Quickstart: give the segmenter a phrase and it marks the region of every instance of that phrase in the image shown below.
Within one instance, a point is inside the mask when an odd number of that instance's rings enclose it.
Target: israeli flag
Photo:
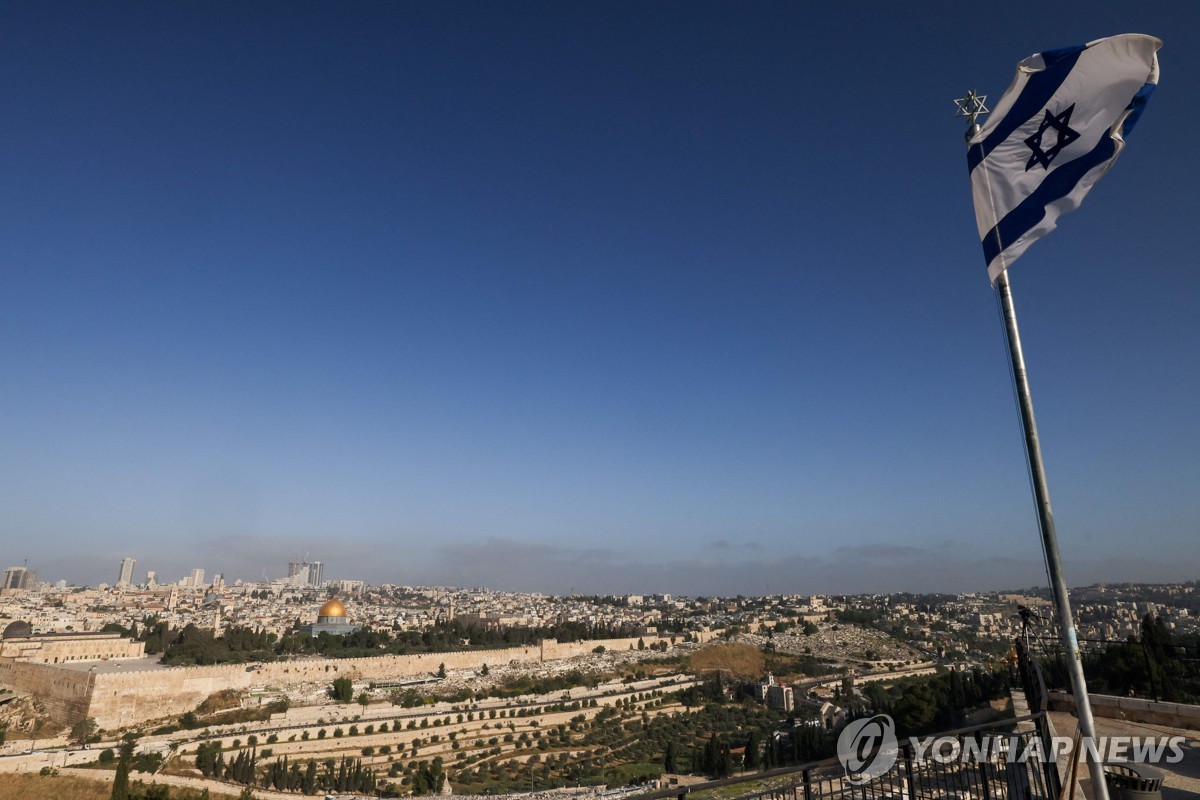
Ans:
[[[1163,43],[1157,38],[1139,34],[1125,34],[1031,56],[1018,65],[1016,78],[995,107],[988,122],[969,140],[968,158],[978,228],[990,277],[993,282],[1034,242],[1054,229],[1059,216],[1077,208],[1086,194],[1115,161],[1159,78],[1157,52]]]

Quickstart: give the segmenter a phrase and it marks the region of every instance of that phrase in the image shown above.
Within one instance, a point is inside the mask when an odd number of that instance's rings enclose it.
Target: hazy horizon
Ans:
[[[952,541],[930,549],[884,544],[838,548],[820,557],[789,556],[773,559],[760,548],[720,540],[705,544],[706,556],[687,560],[648,562],[603,549],[576,549],[497,539],[446,544],[424,554],[421,562],[392,570],[371,562],[357,564],[333,553],[304,548],[275,559],[275,542],[223,540],[213,543],[221,553],[240,546],[254,560],[241,563],[227,555],[218,557],[175,555],[165,559],[136,557],[135,583],[145,583],[146,570],[154,570],[159,583],[177,582],[197,567],[204,569],[206,583],[221,573],[228,584],[238,579],[249,583],[286,577],[287,560],[303,558],[323,562],[325,580],[359,579],[374,585],[485,587],[495,590],[554,594],[670,594],[692,596],[798,594],[943,593],[1009,591],[1047,585],[1038,541],[1030,543],[1026,558],[1016,554],[980,558],[971,550],[955,556]],[[1071,587],[1105,583],[1173,583],[1198,580],[1195,562],[1175,561],[1167,568],[1152,559],[1109,560],[1066,557],[1067,579]],[[115,584],[121,556],[114,557],[108,570],[93,560],[81,561],[67,556],[28,565],[39,572],[39,580],[52,583],[61,578],[75,585]]]

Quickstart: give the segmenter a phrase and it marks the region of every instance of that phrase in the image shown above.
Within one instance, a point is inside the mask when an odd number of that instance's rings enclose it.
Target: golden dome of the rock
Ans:
[[[346,617],[347,613],[343,604],[338,599],[330,599],[321,607],[318,613],[318,617]]]

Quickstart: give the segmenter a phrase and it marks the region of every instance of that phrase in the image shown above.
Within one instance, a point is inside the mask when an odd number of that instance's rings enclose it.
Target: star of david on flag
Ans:
[[[1163,45],[1157,38],[1139,34],[1127,34],[1096,40],[1085,45],[1042,52],[1020,62],[1015,79],[996,106],[989,120],[969,141],[968,158],[978,230],[992,282],[1034,242],[1054,229],[1059,216],[1077,208],[1086,194],[1115,161],[1158,80],[1157,50]]]

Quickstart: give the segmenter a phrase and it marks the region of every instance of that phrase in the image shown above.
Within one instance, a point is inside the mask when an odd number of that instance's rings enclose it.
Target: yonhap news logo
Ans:
[[[1008,734],[986,734],[966,737],[941,736],[909,737],[904,744],[907,759],[916,766],[931,762],[944,765],[985,762],[1015,764],[1038,763],[1076,756],[1076,742],[1070,737],[1051,737],[1047,746],[1039,737]],[[900,752],[893,719],[886,713],[850,722],[838,737],[837,753],[849,784],[861,785],[887,773],[897,762]],[[1160,737],[1104,736],[1093,739],[1083,739],[1077,746],[1089,761],[1132,761],[1136,763],[1179,763],[1184,757],[1183,748],[1187,740],[1183,736]]]
[[[844,728],[838,738],[837,751],[839,759],[846,773],[848,783],[856,785],[863,784],[888,772],[896,762],[898,750],[894,722],[889,715],[880,714],[872,717],[853,721]]]

